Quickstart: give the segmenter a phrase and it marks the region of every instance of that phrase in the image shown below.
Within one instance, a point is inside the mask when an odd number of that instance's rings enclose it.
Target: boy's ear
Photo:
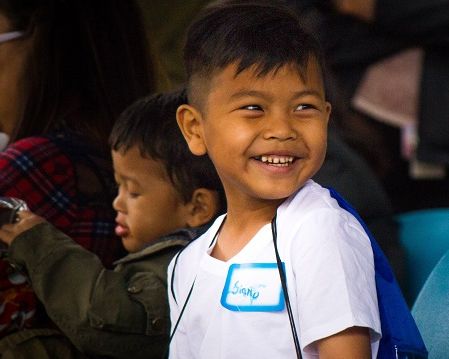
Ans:
[[[216,215],[219,209],[219,200],[218,193],[215,191],[203,188],[199,188],[194,191],[192,195],[191,201],[187,204],[188,212],[187,219],[186,224],[187,222],[188,227],[199,227],[206,224],[212,220]]]
[[[176,116],[178,125],[188,145],[190,150],[193,154],[198,156],[206,154],[207,150],[203,138],[203,134],[201,121],[202,121],[201,113],[197,109],[192,106],[185,104],[178,107]]]
[[[327,119],[327,124],[329,121],[330,116],[332,109],[332,105],[327,101],[326,100],[325,106],[325,110]]]

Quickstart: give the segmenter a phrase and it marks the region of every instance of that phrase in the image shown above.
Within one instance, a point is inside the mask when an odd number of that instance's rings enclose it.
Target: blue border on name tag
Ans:
[[[279,277],[279,299],[277,304],[273,305],[234,305],[227,303],[226,299],[227,299],[230,290],[230,286],[234,271],[239,269],[250,268],[254,268],[267,269],[271,268],[276,269],[277,274],[278,271],[277,263],[247,263],[239,264],[235,263],[230,265],[221,298],[221,303],[223,307],[232,311],[251,312],[271,312],[280,311],[284,310],[285,306],[284,294],[282,288],[281,283]],[[284,263],[282,261],[282,265],[285,271]]]

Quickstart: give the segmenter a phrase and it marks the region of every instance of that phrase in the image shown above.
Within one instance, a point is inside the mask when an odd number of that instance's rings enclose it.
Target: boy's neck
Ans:
[[[261,201],[249,203],[239,203],[233,200],[228,201],[228,210],[225,223],[219,233],[217,242],[211,254],[214,257],[223,261],[227,261],[238,253],[254,236],[263,226],[270,222],[276,213],[277,208],[285,199],[273,201]]]

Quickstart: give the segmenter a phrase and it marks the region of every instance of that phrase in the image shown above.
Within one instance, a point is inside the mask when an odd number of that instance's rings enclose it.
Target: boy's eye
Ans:
[[[302,111],[310,109],[315,109],[315,106],[314,106],[310,104],[301,104],[296,107],[295,111]]]
[[[262,107],[258,105],[254,105],[255,104],[251,105],[247,105],[240,108],[244,110],[257,111],[262,111]]]
[[[129,196],[132,198],[136,198],[140,196],[140,194],[136,192],[129,192]]]

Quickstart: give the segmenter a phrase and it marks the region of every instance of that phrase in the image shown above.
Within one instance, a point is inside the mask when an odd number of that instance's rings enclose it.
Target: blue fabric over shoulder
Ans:
[[[423,340],[404,298],[386,257],[363,221],[354,208],[349,204],[332,188],[328,188],[332,197],[336,200],[341,207],[351,213],[360,223],[369,237],[373,251],[375,268],[375,277],[382,333],[377,359],[387,359],[394,358],[403,359],[428,358],[428,353]]]

